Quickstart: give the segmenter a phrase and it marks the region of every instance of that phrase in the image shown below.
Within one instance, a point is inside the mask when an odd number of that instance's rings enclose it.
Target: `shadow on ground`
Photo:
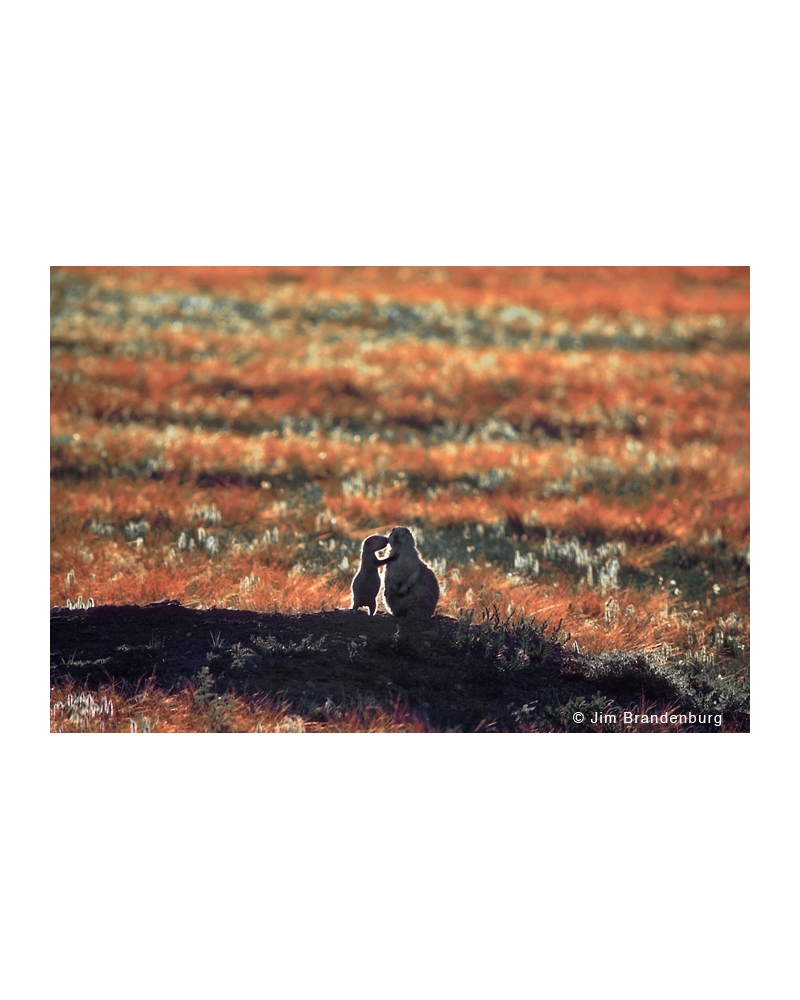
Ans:
[[[210,692],[267,695],[285,702],[290,710],[306,718],[372,704],[391,710],[402,703],[436,731],[619,731],[665,729],[672,731],[749,731],[747,701],[727,695],[702,678],[658,665],[642,654],[583,655],[563,647],[546,627],[530,621],[503,621],[496,611],[479,622],[440,617],[427,622],[405,622],[383,613],[371,619],[365,612],[337,611],[291,615],[220,609],[194,610],[172,600],[144,606],[101,606],[84,609],[53,608],[51,612],[51,683],[68,677],[89,689],[113,681],[133,690],[147,679],[166,690],[202,683]],[[722,721],[689,722],[662,726],[625,724],[624,712],[718,713]],[[591,725],[595,713],[609,717]]]

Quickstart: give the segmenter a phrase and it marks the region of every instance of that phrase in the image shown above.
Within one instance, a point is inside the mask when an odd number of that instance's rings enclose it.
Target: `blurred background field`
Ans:
[[[190,606],[305,613],[346,607],[362,538],[408,524],[442,584],[441,615],[492,608],[561,624],[560,642],[589,653],[623,650],[698,669],[739,687],[746,686],[749,657],[749,268],[307,268],[53,268],[51,274],[51,605],[147,603],[171,598]]]

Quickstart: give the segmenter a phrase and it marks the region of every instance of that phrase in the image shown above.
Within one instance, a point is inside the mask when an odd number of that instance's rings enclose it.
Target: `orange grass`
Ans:
[[[328,712],[320,711],[312,718],[304,718],[289,711],[287,706],[267,697],[248,697],[229,695],[214,699],[213,704],[204,704],[197,696],[197,687],[189,682],[178,691],[166,692],[150,682],[145,682],[140,691],[133,694],[112,683],[100,685],[96,691],[86,692],[68,679],[51,687],[50,715],[52,732],[130,733],[135,732],[183,733],[221,732],[237,733],[336,732],[430,732],[428,725],[399,702],[389,711],[377,705],[368,705],[344,711]]]
[[[129,294],[174,290],[257,299],[264,297],[265,289],[280,287],[306,295],[313,292],[364,299],[385,298],[414,303],[440,300],[463,307],[508,302],[561,311],[579,316],[595,312],[627,312],[647,316],[693,313],[749,316],[749,267],[734,267],[277,267],[159,267],[137,268],[89,267],[68,268],[108,289],[119,288]]]
[[[191,423],[198,420],[252,430],[272,428],[283,414],[324,421],[328,425],[374,425],[374,430],[397,423],[477,426],[494,417],[528,429],[543,425],[567,429],[573,435],[634,433],[638,439],[671,446],[707,437],[730,448],[746,446],[750,429],[745,404],[749,385],[749,354],[739,351],[723,356],[707,352],[687,355],[610,352],[599,366],[596,352],[566,354],[550,351],[498,350],[407,343],[385,348],[352,345],[348,362],[337,361],[330,351],[321,349],[309,359],[273,356],[283,346],[269,343],[241,364],[214,358],[193,362],[156,359],[150,362],[54,353],[52,368],[52,410],[69,418],[89,417],[112,424],[123,420]]]

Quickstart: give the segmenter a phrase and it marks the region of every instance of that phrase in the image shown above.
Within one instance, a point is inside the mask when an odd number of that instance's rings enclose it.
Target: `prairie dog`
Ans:
[[[419,556],[412,532],[407,527],[397,526],[392,529],[388,539],[391,551],[387,559],[384,581],[384,601],[389,611],[397,617],[418,618],[426,619],[433,616],[439,597],[439,586],[434,572]]]
[[[355,611],[364,606],[368,607],[370,616],[375,615],[377,597],[381,583],[378,567],[387,561],[378,559],[376,552],[386,547],[389,542],[387,537],[379,535],[372,535],[364,539],[362,544],[360,568],[354,577],[351,585],[352,599],[352,610]]]

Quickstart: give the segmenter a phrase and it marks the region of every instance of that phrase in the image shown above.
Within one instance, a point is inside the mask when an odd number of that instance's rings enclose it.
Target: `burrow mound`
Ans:
[[[497,612],[476,623],[441,616],[422,622],[346,610],[301,614],[281,614],[216,608],[192,610],[173,600],[153,604],[51,609],[51,682],[68,677],[91,689],[112,681],[132,690],[148,679],[167,690],[198,682],[218,693],[269,695],[286,703],[293,712],[312,716],[315,709],[375,704],[389,709],[401,702],[436,729],[451,731],[548,729],[587,731],[572,718],[577,711],[641,710],[643,702],[662,708],[698,709],[698,693],[686,686],[683,678],[658,668],[646,656],[621,653],[594,657],[579,654],[558,643],[546,623],[503,620]],[[726,712],[739,731],[744,727],[735,705]]]

